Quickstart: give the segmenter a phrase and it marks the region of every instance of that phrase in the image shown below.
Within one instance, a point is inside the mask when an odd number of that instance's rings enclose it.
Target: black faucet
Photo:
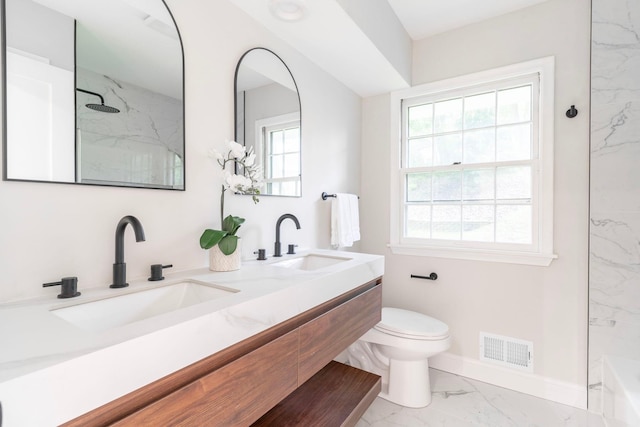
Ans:
[[[133,228],[137,242],[145,241],[145,237],[143,228],[139,220],[133,216],[124,216],[117,225],[115,236],[115,262],[113,265],[113,284],[110,285],[111,288],[121,288],[126,287],[129,285],[126,281],[126,264],[124,261],[124,234],[127,224],[131,224]]]
[[[280,227],[283,220],[288,219],[293,220],[295,224],[297,229],[301,229],[298,219],[292,214],[284,214],[280,216],[276,223],[276,238],[274,252],[274,257],[281,257],[282,255],[281,251],[280,232]]]

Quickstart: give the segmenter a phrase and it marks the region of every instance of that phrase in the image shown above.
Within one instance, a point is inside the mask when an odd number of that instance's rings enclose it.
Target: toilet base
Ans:
[[[428,360],[410,361],[395,360],[391,359],[389,367],[388,383],[383,389],[379,396],[391,402],[405,407],[416,408],[421,408],[430,404],[432,399],[430,385]]]
[[[379,394],[379,397],[401,406],[413,408],[423,408],[431,403],[431,392],[428,359],[414,361],[396,360],[386,358],[373,349],[371,344],[363,341],[357,341],[348,348],[348,359],[351,366],[382,376],[382,390]]]

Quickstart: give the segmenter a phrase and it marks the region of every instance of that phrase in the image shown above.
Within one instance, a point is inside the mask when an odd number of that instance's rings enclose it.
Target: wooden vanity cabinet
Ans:
[[[298,377],[298,385],[301,385],[319,371],[345,349],[359,338],[381,320],[381,285],[365,292],[301,326],[299,330],[300,339],[299,348]]]
[[[261,419],[256,425],[270,425],[263,420],[278,418],[277,425],[325,425],[326,419],[312,419],[330,413],[336,414],[343,419],[331,425],[353,425],[380,391],[380,377],[332,361],[337,355],[379,321],[381,314],[381,279],[378,278],[224,350],[64,424],[66,426],[134,426],[149,425],[248,426]],[[316,405],[299,404],[306,401]]]
[[[204,426],[210,425],[237,426],[250,424],[297,388],[297,349],[298,335],[297,331],[293,331],[203,377],[114,424],[116,426],[152,426],[175,425]]]

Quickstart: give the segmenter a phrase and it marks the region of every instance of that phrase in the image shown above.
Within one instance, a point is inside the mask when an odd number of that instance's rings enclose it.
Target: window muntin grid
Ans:
[[[265,147],[264,152],[264,180],[266,188],[266,194],[285,196],[295,196],[300,194],[300,161],[301,157],[300,148],[300,121],[292,121],[292,122],[277,124],[263,127],[263,139]]]
[[[539,74],[535,74],[442,93],[403,100],[403,114],[401,171],[404,189],[402,222],[403,242],[488,247],[526,246],[534,251],[537,244],[537,210],[538,130]]]

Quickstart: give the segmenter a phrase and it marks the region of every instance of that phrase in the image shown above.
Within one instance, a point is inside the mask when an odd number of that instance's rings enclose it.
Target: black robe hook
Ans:
[[[566,116],[569,118],[573,118],[577,116],[578,115],[578,111],[575,107],[575,105],[571,105],[570,109],[566,111]]]

